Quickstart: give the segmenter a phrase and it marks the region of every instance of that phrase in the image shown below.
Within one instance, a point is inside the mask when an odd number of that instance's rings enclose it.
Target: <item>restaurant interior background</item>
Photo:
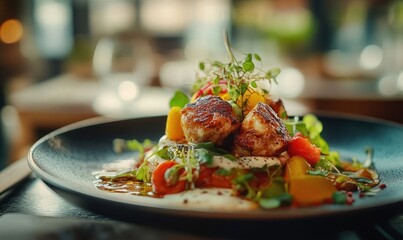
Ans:
[[[209,59],[227,60],[223,38],[223,29],[227,30],[233,47],[239,54],[251,52],[260,54],[265,68],[273,66],[282,68],[278,86],[272,86],[272,93],[283,98],[290,114],[323,111],[364,115],[403,123],[403,1],[352,0],[323,1],[319,0],[91,0],[16,0],[0,2],[0,100],[2,125],[0,129],[2,138],[0,169],[11,162],[25,156],[31,144],[48,132],[77,121],[101,115],[120,117],[130,117],[163,113],[168,106],[166,102],[173,90],[178,88],[187,90],[194,80],[199,61]]]

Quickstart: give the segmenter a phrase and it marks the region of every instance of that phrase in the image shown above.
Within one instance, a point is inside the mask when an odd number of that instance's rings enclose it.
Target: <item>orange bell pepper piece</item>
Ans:
[[[286,174],[285,178],[288,185],[288,191],[290,195],[292,195],[294,202],[298,205],[310,205],[319,204],[331,199],[333,194],[336,190],[336,189],[332,182],[325,177],[319,176],[310,175],[307,173],[311,168],[307,161],[303,158],[299,156],[295,156],[290,159],[286,167]]]

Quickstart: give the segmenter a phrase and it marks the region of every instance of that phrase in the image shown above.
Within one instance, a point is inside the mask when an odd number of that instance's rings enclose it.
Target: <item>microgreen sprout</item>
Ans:
[[[202,71],[197,74],[195,83],[192,88],[192,92],[194,93],[198,91],[207,84],[213,84],[212,91],[213,94],[218,95],[222,90],[218,83],[226,82],[227,92],[231,100],[238,104],[243,109],[247,100],[245,93],[248,91],[263,91],[263,95],[269,93],[270,89],[259,89],[257,83],[260,81],[266,81],[270,84],[273,82],[277,83],[276,77],[280,74],[280,68],[272,68],[266,71],[256,65],[258,63],[258,65],[263,66],[261,56],[255,53],[250,53],[244,54],[244,60],[239,60],[234,56],[227,32],[224,35],[224,41],[226,50],[229,57],[229,63],[223,63],[219,61],[213,61],[201,62],[198,69]]]

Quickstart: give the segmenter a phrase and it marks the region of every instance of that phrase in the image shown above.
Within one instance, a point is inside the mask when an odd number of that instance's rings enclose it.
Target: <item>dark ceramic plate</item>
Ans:
[[[181,220],[186,223],[202,220],[207,224],[213,224],[218,221],[222,223],[265,223],[287,224],[300,221],[343,218],[345,220],[365,216],[372,216],[376,218],[393,215],[400,213],[403,209],[403,126],[396,124],[372,119],[331,115],[318,115],[324,126],[323,137],[328,141],[332,149],[340,152],[342,156],[347,158],[356,157],[362,160],[366,157],[365,148],[373,146],[374,152],[373,159],[382,181],[387,187],[376,196],[361,198],[357,197],[352,206],[328,205],[304,208],[295,208],[268,210],[239,211],[201,210],[189,208],[174,207],[164,204],[157,204],[152,201],[138,201],[136,196],[114,193],[107,193],[99,190],[94,186],[92,172],[101,169],[103,164],[112,162],[119,159],[133,157],[133,152],[122,156],[114,153],[112,149],[112,141],[116,138],[131,139],[135,138],[139,140],[147,138],[158,140],[164,132],[166,117],[158,117],[118,120],[93,119],[67,126],[51,133],[41,139],[31,148],[28,158],[29,163],[35,174],[54,190],[70,201],[92,211],[116,218],[132,221],[146,221],[158,218],[160,222],[172,223],[172,219]]]

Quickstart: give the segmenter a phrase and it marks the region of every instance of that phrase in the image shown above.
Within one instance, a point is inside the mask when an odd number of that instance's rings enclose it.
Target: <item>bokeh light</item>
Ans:
[[[395,95],[397,94],[399,90],[397,84],[397,79],[395,75],[391,74],[389,75],[387,75],[381,78],[378,83],[378,90],[380,94],[386,97],[390,97]]]
[[[370,69],[374,69],[378,67],[382,62],[383,58],[383,51],[379,46],[375,45],[367,45],[362,51],[360,57],[360,63],[362,67],[369,70]]]
[[[401,72],[398,77],[397,82],[398,89],[401,91],[403,91],[403,72]]]
[[[17,42],[22,38],[23,34],[23,27],[21,23],[21,22],[16,19],[10,19],[3,22],[3,23],[0,28],[0,38],[2,42],[9,44]]]
[[[278,84],[273,84],[272,87],[273,93],[288,98],[295,98],[299,96],[303,91],[305,86],[305,78],[303,74],[298,70],[294,68],[288,67],[287,68],[283,68],[281,72],[277,78]]]
[[[121,98],[126,101],[130,101],[133,100],[138,96],[139,92],[139,87],[133,82],[128,80],[120,83],[118,89],[118,93]]]

